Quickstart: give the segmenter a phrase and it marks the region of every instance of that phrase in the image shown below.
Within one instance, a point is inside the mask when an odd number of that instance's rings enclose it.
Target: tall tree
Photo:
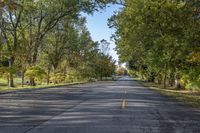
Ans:
[[[183,1],[166,0],[162,1],[158,0],[146,0],[142,1],[138,0],[126,0],[124,9],[110,19],[110,26],[116,28],[117,30],[115,34],[115,37],[117,45],[117,50],[120,55],[120,59],[123,61],[130,61],[135,62],[136,65],[141,74],[147,79],[153,76],[159,80],[160,76],[165,88],[167,80],[170,80],[176,87],[180,86],[179,82],[183,75],[181,75],[182,71],[186,68],[184,68],[187,58],[193,53],[199,51],[199,29],[196,28],[199,26],[199,21],[197,18],[197,10],[196,4],[191,4],[191,2]],[[186,66],[190,69],[193,66]]]

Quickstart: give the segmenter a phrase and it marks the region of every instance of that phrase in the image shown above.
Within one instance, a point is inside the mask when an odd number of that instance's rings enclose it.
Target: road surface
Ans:
[[[78,85],[45,89],[20,91],[18,92],[0,95],[0,133],[200,133],[200,112],[192,109],[174,101],[175,100],[163,96],[158,93],[144,87],[135,81],[131,81],[126,77],[118,81],[101,82]]]

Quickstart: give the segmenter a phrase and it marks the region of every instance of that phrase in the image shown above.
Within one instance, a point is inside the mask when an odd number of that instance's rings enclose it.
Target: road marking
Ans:
[[[122,99],[121,106],[121,107],[123,110],[126,106],[126,100],[124,99]]]
[[[123,96],[122,95],[121,108],[122,109],[123,109],[127,106],[127,102],[126,102],[125,98],[122,98],[124,97],[125,97],[126,93],[127,95],[127,91],[125,87],[124,89],[124,95],[125,96]]]

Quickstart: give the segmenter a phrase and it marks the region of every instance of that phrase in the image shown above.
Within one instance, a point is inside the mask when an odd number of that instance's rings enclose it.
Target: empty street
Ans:
[[[126,77],[118,81],[108,81],[63,87],[44,89],[30,90],[18,91],[13,93],[3,94],[0,95],[0,132],[3,133],[200,133],[200,112],[192,109],[174,101],[175,100],[163,96],[158,93],[144,87],[135,81],[131,81]]]

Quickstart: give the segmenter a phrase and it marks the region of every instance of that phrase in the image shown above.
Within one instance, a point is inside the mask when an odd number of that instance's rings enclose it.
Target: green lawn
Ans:
[[[85,83],[89,81],[86,80],[78,82],[67,83],[57,84],[51,84],[47,85],[46,83],[40,84],[39,84],[36,86],[32,86],[24,85],[24,87],[21,86],[21,79],[19,78],[14,78],[15,87],[8,87],[7,85],[7,81],[4,79],[0,78],[0,92],[5,92],[17,90],[26,89],[32,89],[37,88],[35,89],[40,88],[52,87],[61,86],[65,86],[75,84]]]
[[[85,80],[77,82],[66,83],[56,84],[52,84],[54,83],[47,85],[46,83],[38,84],[36,85],[38,86],[32,86],[24,85],[24,87],[21,86],[21,78],[14,78],[15,87],[8,87],[7,84],[7,80],[6,80],[2,78],[0,78],[0,92],[5,92],[24,89],[44,88],[49,87],[64,86],[76,84],[91,82],[94,82],[98,80],[94,79],[96,80]],[[116,79],[121,78],[116,76],[114,77],[109,77],[102,79],[106,81],[113,80],[118,80]]]
[[[191,106],[189,107],[200,108],[200,92],[194,92],[187,90],[179,90],[172,88],[168,88],[164,89],[162,85],[155,84],[155,83],[140,81],[141,84],[152,89],[157,91],[164,95],[172,97],[185,104]]]

